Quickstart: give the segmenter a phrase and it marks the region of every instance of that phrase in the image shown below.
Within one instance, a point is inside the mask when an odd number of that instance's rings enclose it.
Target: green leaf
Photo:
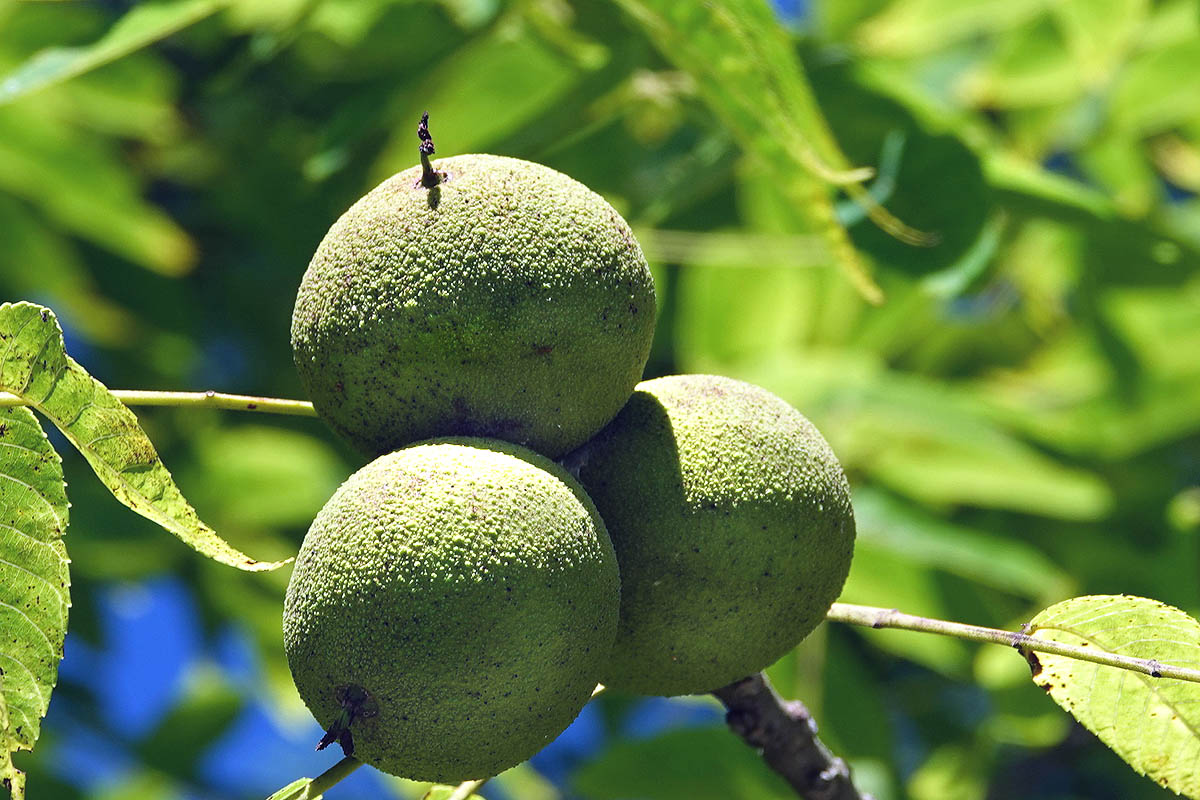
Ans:
[[[489,782],[503,791],[506,796],[528,800],[561,800],[562,796],[557,786],[528,763],[524,762],[498,775]]]
[[[11,800],[24,800],[24,774],[15,768],[12,762],[11,753],[7,747],[0,747],[0,786],[9,791]],[[9,738],[9,719],[3,695],[0,692],[0,736],[3,736],[6,742]]]
[[[138,321],[127,311],[98,291],[95,282],[80,258],[78,248],[64,235],[38,218],[27,206],[15,197],[0,197],[0,227],[5,233],[5,246],[0,253],[0,270],[5,274],[6,288],[14,296],[32,296],[40,294],[55,298],[56,305],[72,320],[82,336],[90,342],[109,347],[127,346],[133,343]]]
[[[116,781],[104,783],[87,795],[87,800],[186,800],[187,795],[183,794],[178,785],[167,776],[149,769],[135,769],[121,775]]]
[[[458,790],[459,786],[443,785],[434,785],[423,795],[422,800],[448,800]],[[469,797],[463,798],[463,800],[484,800],[480,795],[472,793]]]
[[[1022,108],[1051,106],[1074,101],[1085,90],[1084,77],[1059,24],[1047,17],[1041,17],[1033,23],[1004,37],[988,58],[963,79],[959,92],[974,105],[983,108]]]
[[[1033,678],[1058,703],[1140,773],[1178,793],[1194,798],[1200,795],[1200,684],[1167,679],[1051,654],[1038,653],[1041,668]],[[1179,666],[1195,665],[1200,659],[1200,623],[1178,609],[1154,600],[1137,597],[1096,595],[1073,598],[1045,609],[1031,621],[1031,633],[1039,638],[1137,658],[1157,660]]]
[[[858,547],[866,546],[920,566],[938,569],[1020,596],[1048,602],[1064,596],[1073,584],[1073,579],[1036,548],[1010,536],[1003,536],[948,522],[931,514],[920,506],[909,504],[876,489],[863,488],[855,491],[854,500]]]
[[[814,91],[842,149],[858,163],[878,163],[878,174],[870,187],[877,200],[910,223],[937,235],[937,243],[928,247],[913,247],[874,225],[854,224],[864,216],[864,210],[850,203],[839,205],[840,218],[848,225],[854,246],[871,255],[877,263],[915,274],[927,274],[950,266],[967,252],[978,237],[991,209],[992,197],[978,157],[959,137],[944,132],[944,125],[922,119],[898,101],[871,85],[870,71],[846,64],[821,65],[818,55],[810,72]],[[929,192],[931,184],[941,187],[938,192]],[[849,205],[851,216],[842,211]]]
[[[11,751],[6,747],[0,747],[0,785],[10,793],[11,800],[24,800],[24,774],[15,768],[11,756]],[[6,742],[10,740],[9,718],[3,694],[0,692],[0,734]]]
[[[851,569],[839,599],[844,602],[875,606],[915,609],[914,613],[935,618],[957,618],[957,611],[951,606],[957,598],[947,597],[941,581],[933,570],[868,544],[856,548]],[[887,636],[888,631],[865,628],[855,631],[878,649],[921,664],[929,669],[956,680],[964,680],[969,674],[971,652],[964,642],[950,637],[936,636]]]
[[[1150,4],[1147,0],[1063,0],[1050,5],[1050,10],[1063,30],[1071,53],[1087,83],[1100,86],[1117,67],[1139,33],[1148,15]]]
[[[305,777],[296,780],[272,794],[267,800],[321,800],[323,795],[309,796],[308,791],[313,779]]]
[[[54,226],[93,242],[109,251],[160,274],[176,276],[188,272],[197,256],[191,239],[162,209],[146,201],[138,177],[125,162],[127,158],[113,142],[79,130],[42,112],[42,108],[26,106],[0,108],[0,191],[19,197],[38,209]]]
[[[553,105],[561,103],[583,75],[566,58],[539,40],[528,28],[510,22],[456,50],[453,57],[427,73],[418,94],[399,106],[391,124],[396,131],[373,168],[380,178],[413,164],[416,154],[411,124],[424,109],[430,113],[431,129],[439,154],[483,152],[500,138],[513,133]]]
[[[670,731],[649,740],[618,742],[598,759],[582,767],[574,776],[573,792],[593,800],[622,800],[635,797],[644,800],[770,800],[796,797],[783,780],[764,766],[758,754],[723,727],[705,727]]]
[[[194,509],[187,503],[132,413],[66,353],[59,323],[51,310],[30,302],[0,304],[0,389],[19,396],[48,417],[79,450],[114,496],[132,510],[167,529],[200,553],[222,563],[252,572],[274,569],[286,562],[259,562],[236,550],[200,520]]]
[[[863,472],[894,491],[931,506],[962,505],[1009,509],[1069,520],[1099,519],[1109,512],[1113,502],[1112,489],[1094,473],[1051,458],[989,421],[988,407],[950,383],[888,369],[873,359],[855,358],[849,350],[829,354],[811,351],[802,354],[781,354],[767,361],[721,364],[727,374],[766,387],[806,413],[827,436],[844,467]],[[681,367],[691,371],[694,365],[682,360]]]
[[[1190,38],[1177,44],[1141,53],[1127,65],[1112,93],[1111,123],[1134,135],[1141,136],[1164,131],[1193,119],[1200,113],[1200,102],[1188,77],[1200,69],[1200,40]]]
[[[164,2],[149,2],[136,5],[128,12],[99,40],[87,46],[50,48],[40,51],[0,82],[0,106],[36,91],[65,81],[129,54],[170,35],[212,14],[225,4],[216,0],[168,0]]]
[[[882,12],[863,23],[856,33],[857,43],[873,53],[892,55],[914,55],[945,48],[949,43],[1015,27],[1041,12],[1045,6],[1044,0],[909,0],[909,2],[891,2]]]
[[[197,441],[194,467],[180,473],[194,501],[204,507],[214,507],[215,525],[272,528],[291,526],[306,528],[322,505],[351,471],[327,444],[311,435],[279,428],[255,425],[240,425],[211,431]]]
[[[13,798],[21,797],[20,775],[11,764],[11,752],[32,748],[40,732],[40,719],[45,715],[62,656],[69,604],[68,558],[62,538],[68,523],[68,505],[60,460],[29,408],[0,408],[0,641],[4,641],[0,661],[0,780],[13,781]]]
[[[844,183],[855,198],[867,202],[865,191],[855,183],[867,175],[848,172],[849,163],[835,142],[783,30],[763,0],[729,0],[707,3],[677,3],[670,0],[618,0],[669,60],[692,75],[703,98],[757,162],[757,167],[771,172],[813,231],[825,239],[835,260],[866,298],[879,303],[883,293],[870,277],[837,219],[825,182]],[[901,236],[910,233],[875,204],[867,205],[877,223]]]
[[[952,796],[958,800],[985,800],[988,792],[987,772],[981,769],[979,754],[964,744],[955,743],[942,746],[935,750],[908,779],[907,796],[913,800],[939,800]]]

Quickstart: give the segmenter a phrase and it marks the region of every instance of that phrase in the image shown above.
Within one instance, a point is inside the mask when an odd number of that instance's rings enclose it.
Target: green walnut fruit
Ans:
[[[286,654],[298,691],[318,721],[357,758],[387,772],[414,780],[449,782],[490,776],[526,760],[563,731],[588,700],[614,640],[619,602],[619,577],[611,544],[595,508],[572,477],[554,463],[520,446],[480,439],[447,439],[418,444],[378,458],[351,476],[317,515],[299,552],[286,596],[283,626]]]
[[[621,573],[621,618],[611,660],[599,677],[604,685],[647,694],[672,695],[708,692],[763,669],[788,652],[818,624],[840,592],[850,567],[855,531],[847,479],[828,444],[808,420],[782,400],[761,388],[726,377],[682,374],[641,383],[624,409],[594,440],[570,458],[579,466],[579,479],[603,516],[616,551]]]
[[[649,353],[655,318],[654,284],[643,255],[627,224],[603,198],[565,175],[538,164],[494,155],[465,155],[434,161],[436,186],[426,186],[419,166],[395,175],[363,197],[335,223],[317,249],[300,286],[292,322],[292,341],[298,372],[319,414],[361,451],[377,455],[420,439],[454,435],[492,437],[521,444],[554,458],[585,442],[618,412],[638,382]]]

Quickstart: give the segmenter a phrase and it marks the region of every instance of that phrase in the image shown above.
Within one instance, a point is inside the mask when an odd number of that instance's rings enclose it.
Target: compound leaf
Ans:
[[[1200,798],[1200,684],[1152,676],[1052,654],[1037,653],[1042,668],[1034,674],[1034,681],[1138,772],[1187,797]],[[1040,638],[1141,659],[1153,659],[1176,666],[1200,665],[1200,623],[1178,609],[1154,600],[1137,597],[1098,595],[1073,598],[1048,607],[1031,621],[1031,633]]]
[[[616,0],[641,26],[666,58],[696,78],[698,89],[710,107],[736,136],[741,146],[777,179],[813,231],[825,239],[836,262],[868,301],[881,302],[882,292],[869,275],[839,221],[825,182],[843,183],[857,199],[866,199],[858,182],[870,174],[852,170],[834,140],[784,32],[764,0],[727,0],[704,3],[678,3],[671,0]],[[903,228],[874,205],[868,212],[884,228]]]
[[[0,408],[0,639],[4,644],[0,651],[0,783],[6,784],[15,800],[23,796],[23,777],[12,765],[11,752],[32,748],[40,732],[40,721],[46,712],[62,655],[70,602],[68,560],[62,537],[68,524],[68,505],[60,459],[29,408]]]
[[[203,522],[182,495],[133,413],[65,352],[61,328],[52,311],[30,302],[0,304],[0,389],[19,396],[48,417],[78,449],[113,495],[127,507],[165,528],[200,553],[219,562],[248,571],[272,570],[286,562],[258,562],[235,549]]]

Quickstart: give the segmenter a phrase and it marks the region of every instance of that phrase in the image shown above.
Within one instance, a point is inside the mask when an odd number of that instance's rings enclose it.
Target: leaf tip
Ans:
[[[246,572],[267,572],[276,570],[294,561],[294,556],[280,561],[266,562],[253,559],[245,556],[240,562],[231,565]]]

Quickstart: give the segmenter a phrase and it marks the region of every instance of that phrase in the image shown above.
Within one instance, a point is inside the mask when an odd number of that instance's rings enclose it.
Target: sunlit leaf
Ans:
[[[557,786],[528,763],[525,762],[502,773],[489,781],[489,785],[497,787],[509,797],[516,797],[522,800],[561,800],[562,796]]]
[[[729,374],[769,388],[809,416],[825,434],[844,465],[862,471],[894,491],[933,506],[957,504],[1024,511],[1062,519],[1098,519],[1108,512],[1112,503],[1112,491],[1094,474],[1058,461],[1034,449],[992,421],[989,407],[948,383],[888,369],[870,359],[853,357],[849,352],[781,354],[772,359],[726,364]]]
[[[665,0],[617,0],[646,31],[667,58],[696,78],[698,90],[723,123],[735,133],[741,146],[754,156],[758,168],[770,171],[817,234],[825,238],[835,261],[869,300],[880,302],[882,295],[836,219],[826,181],[838,181],[849,185],[865,176],[848,174],[849,163],[836,145],[789,44],[766,3],[761,0],[731,0],[708,4],[676,3]],[[873,205],[873,218],[897,231],[893,220]]]
[[[23,773],[16,769],[12,762],[11,753],[8,746],[0,747],[0,786],[8,791],[12,800],[24,800],[24,785],[25,777]],[[0,734],[6,743],[10,738],[10,724],[4,697],[0,692]]]
[[[850,64],[818,65],[809,70],[815,93],[842,149],[856,162],[877,164],[877,175],[869,185],[876,200],[910,224],[938,236],[931,246],[915,247],[896,238],[880,228],[862,221],[866,212],[851,199],[838,205],[839,216],[850,228],[852,242],[882,266],[900,268],[910,273],[929,274],[952,264],[966,253],[979,235],[992,205],[992,192],[985,182],[979,158],[959,137],[922,118],[871,84],[871,74]],[[933,185],[940,187],[935,193],[928,189]]]
[[[181,791],[179,786],[167,776],[149,769],[139,769],[125,773],[116,781],[104,784],[88,794],[88,800],[187,800],[187,796]]]
[[[531,30],[515,21],[457,50],[453,57],[423,77],[421,93],[397,110],[392,139],[375,168],[380,179],[416,163],[417,157],[415,123],[423,110],[430,113],[430,127],[439,156],[483,151],[498,138],[507,135],[561,99],[579,80],[581,72],[558,52],[544,44]]]
[[[1076,62],[1086,84],[1098,85],[1105,81],[1120,62],[1138,34],[1151,5],[1147,0],[1061,0],[1049,6],[1064,32],[1072,58]]]
[[[1200,70],[1200,40],[1192,38],[1175,45],[1142,53],[1128,64],[1113,92],[1111,113],[1113,123],[1129,132],[1140,135],[1160,132],[1196,117],[1200,112],[1200,100],[1189,77]]]
[[[53,48],[39,52],[14,72],[0,80],[0,106],[38,90],[64,81],[117,59],[159,40],[212,14],[226,4],[220,0],[162,0],[137,4],[120,19],[102,38],[88,46]]]
[[[1044,0],[911,0],[907,2],[891,2],[883,12],[864,22],[854,34],[857,42],[872,52],[891,55],[906,55],[923,53],[972,36],[1006,30],[1022,23],[1039,13],[1045,6]]]
[[[329,446],[313,436],[264,425],[244,425],[213,430],[196,443],[197,457],[194,471],[179,472],[186,485],[195,485],[197,490],[188,492],[199,505],[220,510],[214,524],[269,527],[290,526],[307,527],[316,513],[350,471]]]
[[[963,79],[959,90],[970,103],[983,108],[1019,108],[1053,105],[1072,101],[1085,90],[1084,77],[1059,25],[1047,17],[1041,17],[1035,22],[1007,35],[989,57]]]
[[[284,787],[271,794],[267,800],[320,800],[324,795],[310,795],[309,790],[313,779],[305,777],[296,780]]]
[[[940,800],[952,796],[959,800],[985,800],[988,789],[985,775],[979,768],[979,755],[962,744],[956,743],[942,746],[932,753],[909,778],[907,786],[908,796],[914,800]]]
[[[1174,292],[1175,298],[1164,298],[1143,331],[1128,323],[1134,346],[1151,373],[1142,377],[1137,395],[1127,399],[1114,392],[1113,378],[1089,339],[1080,335],[1065,338],[1055,346],[1045,348],[1022,370],[992,376],[977,387],[979,396],[988,400],[994,417],[1005,425],[1065,453],[1111,462],[1123,460],[1163,445],[1200,428],[1200,366],[1188,357],[1200,320],[1188,321],[1194,314],[1196,292]],[[1164,337],[1157,342],[1151,337],[1157,328]]]
[[[422,800],[449,800],[459,788],[458,786],[446,785],[435,785],[428,790],[422,798]],[[461,800],[484,800],[480,795],[472,793],[468,796],[464,796]]]
[[[1196,799],[1200,794],[1200,684],[1163,678],[1051,654],[1038,653],[1041,668],[1033,678],[1059,704],[1139,772],[1174,791]],[[1180,610],[1157,601],[1124,595],[1100,595],[1074,598],[1049,607],[1031,621],[1031,633],[1039,638],[1131,657],[1155,660],[1177,666],[1200,665],[1200,623]]]
[[[148,269],[171,276],[187,272],[195,260],[194,246],[187,234],[158,207],[147,202],[137,181],[114,144],[69,127],[36,109],[17,106],[0,109],[0,188],[29,202],[62,231],[79,236]]]
[[[938,569],[999,589],[1025,597],[1048,601],[1062,597],[1074,583],[1073,579],[1040,551],[1013,538],[977,530],[938,519],[918,506],[907,504],[876,490],[865,488],[855,492],[854,503],[857,533],[857,547],[867,546],[929,568]]]
[[[951,598],[946,597],[937,573],[932,569],[885,550],[867,545],[856,549],[850,572],[839,599],[844,602],[875,606],[914,609],[916,613],[935,618],[955,618]],[[949,637],[935,636],[890,636],[888,631],[863,628],[854,632],[870,641],[874,647],[920,664],[933,671],[960,680],[967,676],[970,664],[970,651],[964,642]]]
[[[9,197],[0,197],[0,227],[5,233],[5,246],[0,249],[0,271],[3,271],[14,296],[52,296],[57,307],[73,320],[80,333],[88,340],[110,346],[128,345],[139,323],[130,313],[100,293],[84,266],[76,248],[70,240],[40,220],[17,199]]]
[[[68,523],[68,506],[60,460],[31,411],[26,408],[0,408],[0,641],[4,642],[0,656],[0,778],[17,781],[13,797],[20,797],[19,780],[11,765],[10,753],[19,749],[31,749],[40,734],[40,720],[46,713],[62,655],[70,603],[68,560],[62,538]]]
[[[220,562],[249,571],[274,569],[286,562],[258,562],[235,549],[202,522],[180,492],[132,413],[66,353],[58,321],[51,310],[31,303],[0,304],[0,389],[25,399],[54,422],[89,462],[96,474],[117,499],[137,513],[161,525],[198,552]]]
[[[1043,169],[1038,165],[1000,151],[986,153],[983,163],[989,183],[996,189],[1014,195],[1015,207],[1026,213],[1052,211],[1056,217],[1069,215],[1072,221],[1079,221],[1081,215],[1106,220],[1115,216],[1115,208],[1110,199],[1102,193],[1075,180]]]
[[[823,266],[829,263],[830,254],[822,238],[810,235],[758,234],[742,231],[716,232],[677,231],[657,229],[639,229],[634,232],[648,260],[652,262],[695,266],[755,268],[779,266],[790,270]]]
[[[1161,193],[1161,180],[1138,136],[1127,131],[1119,130],[1108,135],[1094,137],[1093,141],[1078,151],[1079,162],[1090,178],[1110,194],[1116,206],[1127,216],[1137,218],[1151,212]]]

